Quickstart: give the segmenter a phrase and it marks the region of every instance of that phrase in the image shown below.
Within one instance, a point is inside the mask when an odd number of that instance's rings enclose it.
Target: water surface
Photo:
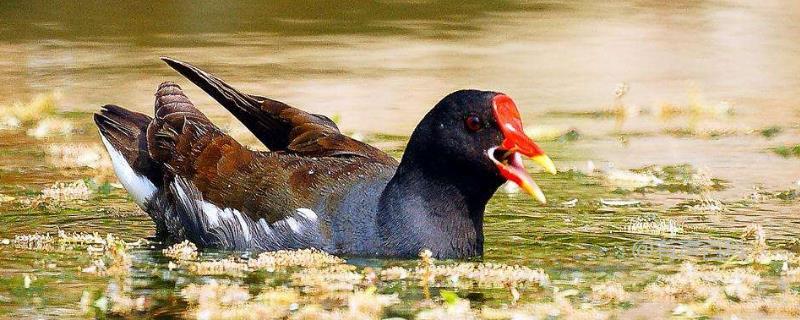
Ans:
[[[777,155],[770,148],[800,143],[800,6],[793,1],[759,3],[698,1],[670,3],[627,1],[603,4],[590,1],[554,2],[310,2],[285,1],[224,4],[211,1],[159,3],[145,2],[111,5],[95,2],[64,3],[4,1],[0,5],[0,93],[0,105],[8,106],[39,94],[58,93],[56,118],[71,121],[77,130],[70,135],[37,139],[25,133],[37,123],[24,124],[21,129],[0,130],[0,193],[17,198],[0,206],[0,238],[58,230],[112,233],[131,241],[153,234],[152,225],[120,189],[93,193],[88,200],[41,207],[26,203],[52,184],[90,178],[114,181],[107,168],[64,168],[46,152],[51,145],[99,142],[89,117],[100,105],[113,103],[146,113],[152,111],[153,93],[160,81],[177,81],[196,104],[216,122],[255,148],[261,148],[226,111],[157,59],[161,55],[186,60],[212,72],[246,92],[263,95],[336,118],[340,127],[399,156],[407,136],[425,112],[447,93],[464,87],[503,91],[515,99],[530,130],[540,132],[541,142],[562,172],[557,177],[534,173],[551,202],[541,207],[522,194],[500,192],[487,206],[485,261],[543,268],[558,288],[587,290],[595,282],[613,278],[635,292],[660,275],[675,271],[684,260],[716,265],[746,256],[752,242],[740,238],[747,225],[762,224],[770,246],[796,248],[799,202],[771,195],[798,188],[800,159]],[[92,261],[82,252],[32,250],[0,244],[0,315],[31,317],[84,316],[79,302],[84,292],[103,292],[110,279],[79,272]],[[178,292],[186,285],[210,280],[189,275],[163,277],[167,260],[156,246],[132,250],[134,268],[128,279],[133,294],[160,302],[143,314],[181,314],[185,307]],[[620,170],[639,169],[654,165],[720,181],[713,187],[697,187],[675,177],[672,186],[626,188],[612,178]],[[630,231],[631,222],[660,220],[682,224],[684,231],[666,235]],[[500,290],[472,303],[498,305],[509,302],[508,292]],[[639,205],[615,207],[602,204],[607,199],[638,200]],[[708,199],[720,201],[721,211],[689,205]],[[415,264],[411,262],[352,260],[358,265]],[[766,138],[760,130],[779,127],[779,134]],[[264,281],[261,276],[240,281],[251,286]],[[774,291],[776,279],[769,277],[764,292]],[[24,288],[24,275],[35,276],[31,288]]]

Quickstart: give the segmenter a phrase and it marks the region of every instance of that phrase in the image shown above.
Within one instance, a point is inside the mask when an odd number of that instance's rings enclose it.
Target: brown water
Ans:
[[[300,2],[294,1],[222,3],[210,2],[134,3],[110,5],[88,2],[63,3],[2,1],[0,11],[0,106],[28,100],[38,93],[59,93],[57,117],[70,119],[78,130],[70,136],[36,139],[24,133],[35,123],[18,130],[0,130],[0,193],[26,200],[54,182],[95,177],[98,170],[60,167],[43,151],[53,144],[97,143],[89,114],[108,102],[149,113],[157,84],[167,80],[179,82],[203,111],[253,146],[256,141],[208,97],[157,59],[163,55],[185,60],[209,70],[240,89],[338,118],[339,126],[399,155],[405,138],[428,109],[449,92],[463,88],[498,90],[510,94],[521,108],[526,126],[558,136],[573,128],[580,137],[541,142],[561,170],[584,170],[590,160],[601,172],[536,176],[552,203],[542,208],[523,195],[498,194],[488,207],[486,261],[543,268],[564,290],[577,279],[621,278],[628,289],[640,288],[659,273],[672,270],[683,260],[724,262],[747,250],[749,243],[738,239],[744,227],[754,222],[764,226],[770,246],[782,246],[798,238],[798,201],[751,195],[756,191],[775,193],[798,188],[800,159],[776,155],[770,148],[800,143],[800,20],[800,6],[796,1],[659,3],[630,1],[604,4],[591,1],[518,3],[514,2]],[[0,315],[38,317],[81,316],[79,301],[84,290],[103,291],[108,279],[78,273],[90,260],[74,252],[42,252],[0,245]],[[153,229],[120,189],[107,194],[93,194],[89,201],[42,208],[21,204],[0,204],[0,238],[54,230],[111,232],[130,240],[150,235]],[[634,169],[652,165],[675,166],[689,164],[685,171],[723,180],[721,188],[696,188],[687,183],[623,192],[609,168]],[[195,277],[163,280],[152,271],[167,268],[159,250],[142,249],[134,252],[134,292],[167,300]],[[631,218],[672,219],[687,226],[686,231],[669,237],[626,232]],[[684,209],[680,204],[707,198],[722,200],[723,211]],[[617,208],[601,205],[600,198],[638,199],[641,206]],[[32,291],[21,289],[23,274],[37,275]],[[675,248],[674,254],[639,250],[648,246]],[[771,127],[782,129],[775,137],[764,137],[759,130]],[[577,207],[564,208],[560,202],[578,198]],[[166,303],[168,312],[181,312],[183,305]],[[486,300],[501,304],[509,298],[503,294]],[[619,97],[614,93],[623,82],[629,89]],[[50,261],[58,264],[58,271],[45,267]],[[586,290],[589,282],[574,286]]]

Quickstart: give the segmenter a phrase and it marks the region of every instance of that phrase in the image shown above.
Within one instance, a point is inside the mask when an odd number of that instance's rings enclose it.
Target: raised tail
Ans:
[[[161,213],[153,210],[151,203],[163,185],[163,166],[150,157],[147,146],[147,126],[152,122],[152,118],[144,114],[131,111],[115,105],[102,106],[102,110],[94,115],[94,120],[99,129],[101,138],[111,158],[114,170],[120,182],[128,192],[138,206],[148,213],[157,225],[157,235],[163,235],[166,230]]]

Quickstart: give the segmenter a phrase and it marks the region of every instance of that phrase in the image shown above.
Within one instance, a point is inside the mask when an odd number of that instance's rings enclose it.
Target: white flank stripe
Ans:
[[[266,234],[270,234],[270,236],[273,232],[272,228],[269,225],[265,219],[262,218],[258,220],[258,225],[263,229]]]
[[[214,205],[210,203],[203,201],[197,201],[201,208],[209,223],[211,228],[219,227],[220,223],[219,217],[220,215],[220,209]]]
[[[307,208],[298,208],[296,210],[299,215],[310,222],[315,222],[318,218],[317,214],[312,210]]]
[[[292,217],[288,217],[284,219],[284,220],[293,232],[298,233],[300,233],[301,227],[301,225]]]
[[[251,235],[249,227],[245,221],[241,213],[237,210],[233,209],[233,212],[239,223],[244,234],[246,240],[249,241],[252,239],[252,235]]]
[[[223,209],[209,202],[203,201],[198,201],[198,202],[203,213],[207,218],[210,228],[220,227],[221,219],[232,222],[237,222],[241,227],[244,237],[249,242],[252,238],[252,234],[250,228],[241,212],[235,209],[229,208]]]
[[[148,200],[153,196],[157,189],[151,181],[145,177],[134,172],[122,154],[112,146],[108,140],[101,134],[101,139],[107,150],[111,158],[114,170],[120,182],[132,197],[135,203],[144,209]]]

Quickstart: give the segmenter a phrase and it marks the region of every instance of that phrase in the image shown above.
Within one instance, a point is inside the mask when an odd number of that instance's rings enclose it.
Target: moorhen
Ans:
[[[509,179],[542,203],[546,198],[525,170],[521,156],[530,157],[549,172],[556,173],[555,165],[524,132],[519,113],[512,99],[503,93],[474,90],[460,90],[447,95],[429,111],[413,132],[400,162],[376,148],[342,134],[335,123],[323,115],[312,114],[265,97],[241,93],[219,79],[187,63],[168,58],[161,58],[169,65],[213,97],[247,127],[270,151],[253,151],[243,146],[217,127],[193,105],[177,84],[170,82],[161,83],[155,94],[155,118],[113,105],[106,105],[94,117],[118,178],[136,204],[149,214],[156,226],[156,237],[168,242],[188,240],[203,248],[262,251],[301,248],[316,248],[333,254],[352,256],[414,257],[423,249],[430,249],[437,258],[465,258],[483,255],[483,217],[486,204],[501,184]]]

